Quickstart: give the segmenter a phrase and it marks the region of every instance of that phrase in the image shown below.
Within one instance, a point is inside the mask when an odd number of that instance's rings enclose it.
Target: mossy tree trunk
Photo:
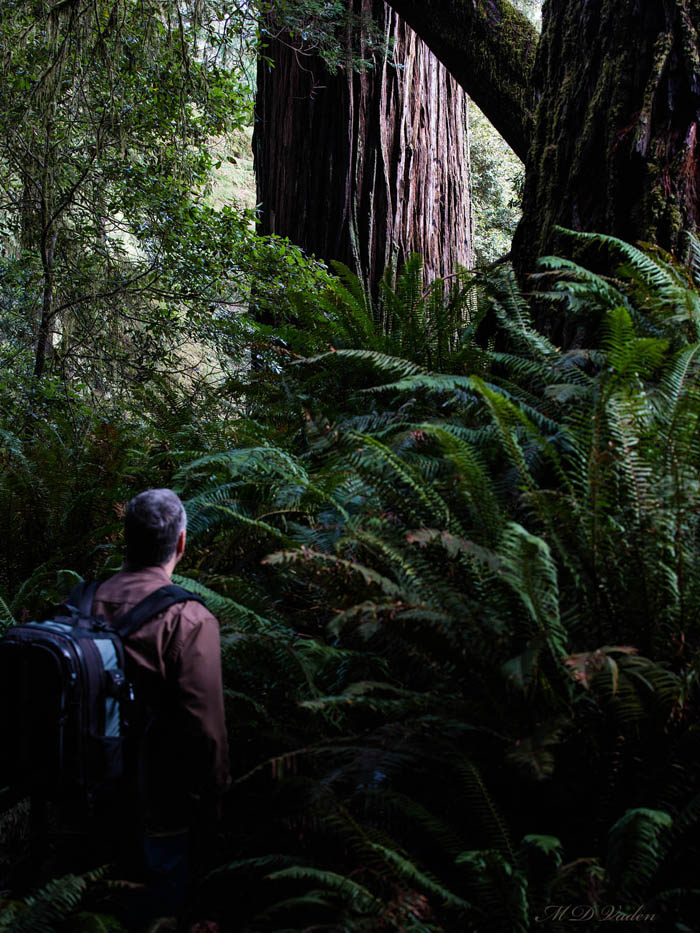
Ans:
[[[683,230],[697,232],[700,212],[699,158],[697,121],[700,108],[700,73],[699,60],[700,0],[544,0],[542,33],[536,51],[532,28],[507,0],[391,0],[392,7],[402,15],[446,65],[526,164],[523,217],[514,242],[514,256],[521,269],[530,269],[537,255],[552,249],[554,225],[608,233],[627,239],[652,241],[676,252],[680,249]]]
[[[428,277],[444,276],[473,263],[473,246],[466,97],[462,89],[411,30],[386,4],[377,0],[352,0],[353,13],[374,16],[394,44],[394,64],[381,54],[374,54],[374,67],[361,73],[348,68],[332,75],[318,56],[301,56],[281,40],[272,40],[265,52],[274,63],[259,62],[254,147],[261,233],[283,235],[324,261],[337,260],[346,264],[373,290],[388,263],[400,264],[411,251],[423,254]]]
[[[526,163],[523,217],[512,248],[521,271],[531,269],[536,257],[556,247],[552,230],[558,225],[656,243],[679,254],[685,230],[697,233],[700,222],[700,154],[698,150],[700,0],[545,0],[539,44],[531,24],[506,0],[392,0],[391,4],[450,71]],[[409,247],[435,256],[430,261],[440,273],[449,267],[445,257],[461,258],[446,228],[452,217],[466,224],[449,177],[455,165],[438,156],[441,177],[431,183],[440,196],[406,196],[407,171],[430,165],[430,153],[439,140],[461,139],[458,129],[437,128],[432,117],[443,109],[440,100],[458,100],[451,83],[436,97],[431,93],[437,81],[416,70],[422,44],[403,38],[403,26],[374,0],[388,31],[397,30],[397,59],[407,62],[403,74],[382,62],[374,72],[328,77],[317,60],[298,65],[292,53],[278,52],[276,72],[261,67],[260,117],[264,129],[275,126],[275,133],[258,134],[257,154],[266,230],[283,233],[325,258],[339,258],[363,270],[376,269],[378,259],[406,249],[414,203],[439,204],[439,234],[430,250],[414,236]],[[369,10],[372,0],[352,0],[358,10]],[[403,184],[404,197],[393,200],[389,193]],[[405,95],[406,86],[422,87],[420,95]],[[421,100],[418,107],[405,109],[405,99]],[[292,132],[293,127],[304,127],[303,136]],[[272,90],[286,87],[286,97]]]
[[[525,161],[529,147],[531,106],[529,81],[534,62],[538,39],[536,28],[507,0],[390,0],[391,7],[404,18],[467,92],[521,160]]]
[[[520,265],[529,268],[537,255],[552,247],[552,227],[556,224],[575,229],[610,233],[630,241],[651,241],[679,254],[684,230],[698,231],[700,156],[697,121],[700,110],[700,74],[697,31],[700,24],[700,0],[549,0],[544,9],[543,30],[531,81],[536,105],[526,173],[522,220],[514,246]]]

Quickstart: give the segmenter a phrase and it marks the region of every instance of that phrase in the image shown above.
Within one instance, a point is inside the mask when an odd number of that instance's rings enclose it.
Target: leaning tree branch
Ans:
[[[537,29],[507,0],[387,0],[393,8],[407,22],[467,92],[521,160],[525,161],[529,144],[531,104],[529,98],[529,84],[538,38]]]

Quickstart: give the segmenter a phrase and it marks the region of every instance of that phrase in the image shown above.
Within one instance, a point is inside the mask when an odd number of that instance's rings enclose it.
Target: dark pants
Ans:
[[[179,916],[183,913],[189,892],[190,872],[190,854],[189,837],[187,832],[167,835],[143,836],[139,846],[131,845],[126,851],[131,850],[130,866],[125,866],[131,875],[143,882],[144,887],[127,891],[117,912],[120,920],[130,932],[147,929],[156,918]]]
[[[156,918],[180,916],[184,911],[190,891],[190,832],[185,826],[169,831],[151,832],[145,827],[143,818],[135,807],[119,806],[123,801],[111,801],[111,805],[98,806],[88,815],[82,806],[70,807],[56,807],[34,799],[32,809],[36,858],[35,866],[41,866],[50,875],[64,874],[69,871],[81,873],[102,864],[113,865],[110,876],[118,880],[136,883],[140,886],[117,888],[114,892],[114,901],[110,908],[130,933],[148,929]]]

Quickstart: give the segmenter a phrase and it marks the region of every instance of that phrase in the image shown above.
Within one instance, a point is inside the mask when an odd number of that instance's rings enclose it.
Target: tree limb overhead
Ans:
[[[389,0],[390,4],[408,23],[454,76],[520,158],[525,160],[529,143],[530,106],[528,89],[538,38],[536,28],[507,0]]]

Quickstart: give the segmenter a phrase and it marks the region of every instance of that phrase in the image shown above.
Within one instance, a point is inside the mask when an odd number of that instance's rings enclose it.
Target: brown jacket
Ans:
[[[228,748],[224,716],[219,627],[216,619],[200,602],[178,603],[148,621],[125,641],[127,672],[134,682],[137,696],[146,703],[150,711],[144,742],[145,762],[140,763],[142,791],[146,796],[149,822],[170,824],[183,821],[183,809],[194,799],[212,802],[225,790],[228,780]],[[104,616],[108,623],[123,614],[156,589],[172,582],[162,567],[149,567],[136,571],[121,571],[99,586],[93,608],[94,614]]]

